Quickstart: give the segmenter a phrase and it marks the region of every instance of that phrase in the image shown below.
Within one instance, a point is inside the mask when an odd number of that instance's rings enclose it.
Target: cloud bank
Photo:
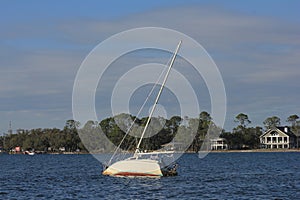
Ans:
[[[25,23],[2,24],[3,28],[0,33],[0,97],[0,114],[1,118],[0,127],[1,132],[7,131],[9,121],[13,121],[14,128],[57,127],[63,127],[65,120],[72,118],[71,102],[72,98],[72,88],[76,73],[81,63],[90,50],[100,42],[113,34],[132,28],[148,26],[164,27],[174,29],[189,35],[203,45],[219,67],[225,83],[228,101],[228,110],[225,128],[229,131],[234,125],[233,120],[234,116],[241,112],[248,114],[254,125],[262,125],[262,121],[269,116],[276,115],[282,118],[283,123],[289,114],[300,114],[299,91],[300,61],[300,27],[297,21],[289,21],[279,18],[247,14],[226,9],[216,6],[187,6],[151,10],[145,12],[107,20],[84,18],[42,19],[38,19]],[[199,88],[206,87],[199,84]],[[209,103],[204,103],[206,108]]]

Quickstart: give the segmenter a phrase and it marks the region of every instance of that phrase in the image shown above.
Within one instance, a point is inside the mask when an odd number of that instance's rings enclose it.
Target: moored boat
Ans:
[[[116,176],[135,176],[133,177],[140,176],[151,177],[172,176],[177,175],[177,164],[171,163],[169,165],[164,162],[164,156],[169,157],[173,155],[174,151],[150,152],[144,153],[146,152],[141,152],[140,147],[142,141],[146,131],[148,127],[152,116],[159,99],[162,92],[175,59],[181,45],[181,40],[178,44],[176,49],[173,55],[167,71],[156,98],[151,110],[147,121],[140,138],[133,156],[123,160],[118,161],[111,163],[119,147],[129,131],[128,130],[123,139],[114,153],[108,163],[104,168],[103,175]]]

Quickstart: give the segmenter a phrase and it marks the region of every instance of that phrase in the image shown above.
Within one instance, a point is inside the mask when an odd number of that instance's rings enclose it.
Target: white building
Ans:
[[[210,142],[211,146],[211,150],[227,150],[228,148],[228,146],[225,139],[223,138],[218,138],[214,139],[211,139]]]
[[[260,137],[260,143],[262,147],[262,148],[273,149],[283,149],[294,148],[295,146],[295,135],[291,132],[289,127],[276,127],[268,130],[263,134]]]

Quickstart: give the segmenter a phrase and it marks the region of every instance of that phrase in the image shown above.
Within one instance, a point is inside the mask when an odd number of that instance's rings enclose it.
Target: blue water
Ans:
[[[90,155],[37,155],[33,156],[19,155],[0,155],[0,199],[299,199],[300,195],[300,153],[278,153],[211,153],[203,159],[199,159],[197,154],[186,154],[178,160],[179,166],[179,176],[173,177],[164,177],[159,179],[139,178],[114,178],[101,175],[102,166],[95,158]]]

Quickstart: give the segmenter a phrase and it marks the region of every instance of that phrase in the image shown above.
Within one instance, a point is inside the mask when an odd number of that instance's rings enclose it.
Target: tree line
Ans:
[[[127,114],[121,114],[116,116],[107,118],[99,122],[93,121],[88,121],[82,126],[77,122],[73,120],[67,120],[63,129],[53,128],[42,129],[42,128],[27,130],[19,129],[16,134],[10,134],[0,137],[0,145],[4,149],[9,151],[19,146],[24,150],[32,150],[44,152],[59,152],[63,149],[68,152],[81,151],[100,152],[106,149],[113,150],[112,146],[118,146],[122,140],[121,149],[134,151],[139,138],[148,118],[146,117],[140,119],[134,116]],[[265,128],[259,126],[251,127],[251,121],[247,114],[241,113],[237,115],[234,119],[237,125],[232,131],[226,131],[220,128],[215,125],[212,118],[209,113],[204,111],[200,113],[198,118],[193,118],[174,116],[169,119],[165,119],[161,117],[153,117],[146,135],[141,144],[141,149],[155,150],[160,148],[165,144],[174,141],[179,143],[188,144],[184,150],[198,152],[206,138],[213,138],[206,135],[211,133],[213,137],[221,137],[226,139],[229,149],[255,149],[260,148],[259,136],[267,129],[281,125],[281,121],[279,117],[275,116],[268,117],[263,123]],[[299,116],[295,114],[288,117],[286,121],[289,123],[293,132],[298,135],[300,131],[300,125]],[[212,131],[218,134],[213,136]],[[131,125],[134,120],[134,126]],[[100,137],[101,134],[106,137]]]
[[[67,151],[71,152],[80,149],[85,150],[84,146],[81,141],[76,129],[76,122],[73,120],[68,120],[65,125],[63,129],[53,128],[46,128],[44,129],[40,128],[28,130],[22,129],[18,129],[15,134],[11,134],[11,133],[1,137],[0,142],[1,140],[0,147],[2,143],[2,148],[8,151],[12,150],[16,147],[21,147],[24,151],[28,150],[32,150],[46,152],[59,152],[62,147]]]

